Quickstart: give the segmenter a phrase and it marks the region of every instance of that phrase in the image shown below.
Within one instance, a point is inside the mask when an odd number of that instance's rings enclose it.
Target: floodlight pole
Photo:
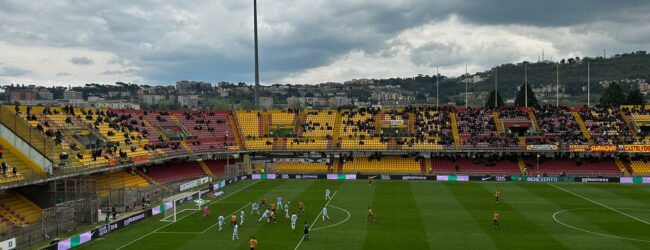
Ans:
[[[439,69],[437,65],[436,70],[436,108],[439,108]]]
[[[259,76],[259,69],[258,48],[258,42],[257,21],[257,7],[256,0],[252,0],[254,1],[254,31],[255,61],[255,76],[254,97],[254,103],[255,109],[258,109],[258,98]]]
[[[528,107],[528,100],[527,91],[528,87],[527,80],[527,63],[524,63],[525,73],[525,90],[524,88],[525,94],[525,107]]]
[[[497,99],[498,93],[498,67],[499,66],[495,67],[495,88],[494,93],[495,91],[494,107],[497,108],[498,106],[498,97]]]

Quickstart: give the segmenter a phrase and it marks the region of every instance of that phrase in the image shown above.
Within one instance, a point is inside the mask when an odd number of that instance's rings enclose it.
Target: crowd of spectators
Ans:
[[[582,144],[586,144],[587,142],[569,107],[564,106],[560,107],[550,106],[544,106],[535,110],[535,116],[539,125],[538,132],[541,136],[527,138],[527,144],[552,144],[561,145]]]
[[[595,106],[593,107],[584,107],[579,110],[579,113],[584,122],[595,144],[632,144],[636,139],[632,136],[633,134],[623,118],[620,108],[616,107]]]

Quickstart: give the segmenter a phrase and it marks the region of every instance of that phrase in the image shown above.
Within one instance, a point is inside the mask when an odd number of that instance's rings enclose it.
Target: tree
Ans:
[[[628,93],[628,95],[626,99],[625,104],[630,105],[644,105],[645,103],[644,97],[643,95],[638,88],[637,88]]]
[[[420,103],[422,103],[426,101],[426,95],[424,93],[420,92],[418,92],[416,96],[416,101]]]
[[[601,105],[610,106],[619,106],[625,102],[625,95],[622,88],[616,83],[611,83],[604,91],[599,100]]]
[[[504,105],[504,102],[500,94],[500,93],[497,92],[496,95],[497,102],[496,103],[497,106],[495,108],[495,90],[493,90],[489,93],[485,106],[486,108],[491,109],[501,107]]]
[[[522,85],[516,95],[515,104],[515,106],[519,107],[523,107],[526,106],[526,99],[527,101],[528,107],[540,107],[540,106],[530,85],[529,83],[528,86]],[[527,88],[527,97],[525,91]]]

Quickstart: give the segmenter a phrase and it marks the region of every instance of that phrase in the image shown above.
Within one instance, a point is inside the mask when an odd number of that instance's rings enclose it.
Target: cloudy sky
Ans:
[[[454,76],[463,73],[467,64],[471,72],[488,69],[497,64],[526,60],[536,61],[544,49],[546,59],[581,56],[609,54],[650,49],[650,0],[612,0],[473,0],[258,0],[261,80],[263,84],[282,83],[310,84],[331,81],[343,81],[355,78],[409,77],[419,74],[433,74],[438,65],[442,74]],[[167,84],[182,80],[254,82],[252,0],[199,0],[165,1],[143,0],[133,1],[111,0],[0,0],[0,85],[9,83],[73,85],[91,82],[110,83],[117,81],[148,84]]]

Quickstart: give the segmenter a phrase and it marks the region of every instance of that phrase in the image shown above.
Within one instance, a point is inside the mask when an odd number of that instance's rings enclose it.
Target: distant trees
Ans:
[[[624,104],[626,97],[624,92],[622,88],[616,83],[611,83],[604,91],[600,98],[599,102],[601,105],[614,106],[618,106]]]
[[[520,88],[516,95],[515,104],[515,106],[522,107],[526,106],[531,107],[540,107],[539,103],[530,85],[526,86],[526,84],[525,84],[520,87]],[[527,96],[526,93],[526,89],[527,91]]]
[[[644,97],[643,95],[638,88],[637,88],[628,93],[628,95],[626,99],[626,103],[624,104],[633,105],[644,105],[645,103]]]
[[[487,99],[486,102],[485,107],[490,109],[497,108],[505,105],[503,99],[500,94],[494,90],[492,90],[489,94]],[[495,104],[495,93],[496,95],[496,107]]]

